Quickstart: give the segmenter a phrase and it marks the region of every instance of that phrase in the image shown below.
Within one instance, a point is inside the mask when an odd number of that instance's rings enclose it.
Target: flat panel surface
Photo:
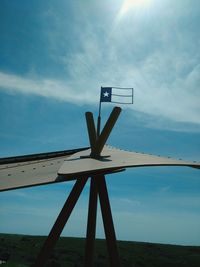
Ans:
[[[57,174],[58,170],[68,156],[60,157],[51,159],[31,161],[20,163],[4,164],[0,165],[0,191],[30,186],[45,184],[56,182],[58,176]]]
[[[89,176],[101,173],[107,173],[125,168],[132,167],[157,166],[187,166],[200,168],[200,162],[192,162],[167,158],[134,152],[130,152],[106,146],[101,154],[108,156],[100,160],[89,158],[81,158],[90,155],[90,149],[79,152],[72,155],[67,155],[59,157],[22,162],[3,164],[0,165],[0,191],[10,190],[13,189],[38,185],[53,183],[76,179],[85,175]]]
[[[126,151],[106,146],[103,151],[101,155],[109,155],[110,157],[99,160],[88,158],[80,158],[90,154],[90,150],[86,150],[75,154],[69,157],[63,164],[60,168],[58,172],[59,175],[67,177],[73,176],[79,176],[82,174],[97,174],[100,172],[108,170],[114,170],[124,168],[133,167],[156,166],[187,166],[200,168],[200,162],[193,162],[180,160],[176,160],[171,158],[166,158],[152,155]]]

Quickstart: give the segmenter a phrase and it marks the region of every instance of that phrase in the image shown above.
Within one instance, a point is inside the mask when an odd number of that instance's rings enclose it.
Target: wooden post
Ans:
[[[54,247],[61,234],[64,227],[81,193],[86,183],[88,178],[83,178],[77,180],[71,192],[62,209],[60,213],[45,242],[34,265],[34,267],[43,267],[51,254]]]
[[[96,230],[96,226],[97,206],[97,193],[96,180],[95,182],[96,177],[92,177],[91,179],[90,190],[89,206],[88,213],[87,232],[86,238],[85,255],[84,267],[86,267],[93,266],[94,256],[95,238]]]

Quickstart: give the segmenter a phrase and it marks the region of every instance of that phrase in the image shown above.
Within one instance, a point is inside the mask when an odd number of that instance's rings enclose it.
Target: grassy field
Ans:
[[[185,246],[165,245],[148,243],[119,241],[118,246],[120,255],[121,265],[123,267],[156,267],[160,266],[165,267],[200,267],[200,247]],[[39,251],[46,237],[36,236],[14,235],[0,234],[0,259],[7,258],[7,262],[1,265],[7,267],[24,267],[31,266],[34,262]],[[51,267],[79,267],[83,266],[85,240],[80,238],[73,238],[62,237],[59,240],[46,266]],[[102,267],[109,266],[105,240],[96,240],[95,266]]]

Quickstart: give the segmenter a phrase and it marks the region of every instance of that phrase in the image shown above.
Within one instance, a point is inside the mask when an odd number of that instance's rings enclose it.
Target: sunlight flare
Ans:
[[[151,0],[124,0],[119,12],[119,18],[121,18],[128,12],[132,9],[137,8],[145,8],[149,5],[150,1]]]

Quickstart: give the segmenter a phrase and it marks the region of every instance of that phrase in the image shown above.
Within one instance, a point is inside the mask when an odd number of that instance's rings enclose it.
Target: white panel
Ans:
[[[53,158],[29,161],[19,163],[1,164],[0,167],[0,191],[1,191],[31,186],[46,184],[76,179],[85,175],[89,176],[101,173],[108,173],[125,168],[132,167],[159,166],[188,166],[198,168],[200,168],[200,163],[178,160],[145,154],[125,151],[105,146],[102,153],[103,156],[108,156],[99,160],[86,157],[90,155],[90,149],[79,152],[69,156],[64,156]]]
[[[56,182],[57,176],[57,172],[60,167],[63,163],[67,156],[62,157],[57,157],[52,159],[44,160],[38,160],[19,163],[5,164],[0,165],[0,191],[18,188],[23,187],[45,184]]]
[[[158,166],[186,166],[200,168],[200,163],[180,160],[178,160],[145,154],[133,152],[130,152],[106,146],[101,154],[110,156],[102,159],[103,160],[99,160],[88,158],[83,158],[90,154],[90,150],[83,151],[75,154],[71,156],[66,160],[58,171],[59,175],[63,175],[64,177],[79,176],[85,174],[97,174],[103,171],[108,171],[125,168],[132,167]]]

